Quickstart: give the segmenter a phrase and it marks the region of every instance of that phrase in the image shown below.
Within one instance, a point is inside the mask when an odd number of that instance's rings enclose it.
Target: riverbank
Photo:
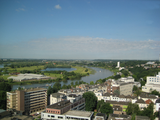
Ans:
[[[120,71],[116,68],[111,68],[101,67],[97,67],[100,68],[104,69],[109,70],[114,73],[114,75],[118,74],[116,73]]]
[[[59,82],[63,82],[61,81],[66,82],[68,81],[67,78],[63,78],[65,77],[64,75],[60,73],[61,74],[50,73],[44,72],[44,76],[45,75],[49,77],[51,77],[51,79],[43,80],[27,80],[19,82],[15,81],[17,82],[14,81],[9,83],[11,85],[29,85],[39,83],[39,84],[44,83]],[[93,69],[84,67],[77,66],[75,66],[71,68],[75,68],[77,70],[71,71],[69,72],[73,72],[79,77],[73,76],[70,77],[69,75],[68,79],[74,80],[76,79],[80,79],[81,77],[88,76],[90,74],[96,73],[95,72]],[[2,76],[6,78],[4,79],[7,80],[7,76]],[[30,68],[33,69],[33,68],[34,67]],[[27,68],[28,70],[30,69],[28,68]],[[79,75],[81,76],[78,76]]]
[[[25,84],[25,82],[20,83],[17,85],[12,85],[12,90],[14,90],[18,88],[19,87],[23,87],[27,89],[29,88],[40,87],[44,86],[44,84],[51,84],[52,87],[56,82],[58,82],[62,85],[60,86],[67,85],[65,86],[73,84],[75,85],[77,83],[84,81],[86,83],[90,84],[91,80],[92,81],[95,83],[97,80],[102,79],[108,78],[108,77],[113,75],[113,72],[110,71],[105,69],[94,67],[87,67],[85,68],[91,69],[95,72],[94,74],[90,74],[86,76],[79,78],[81,79],[76,79],[72,80],[70,79],[66,81],[60,81],[57,79],[56,81],[54,80],[42,81],[44,80],[40,81],[37,81],[29,85],[30,84]],[[47,88],[46,86],[45,88]]]

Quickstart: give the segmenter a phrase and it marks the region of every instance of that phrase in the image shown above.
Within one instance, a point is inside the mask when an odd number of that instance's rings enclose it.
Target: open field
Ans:
[[[45,76],[53,77],[56,78],[60,78],[64,76],[61,74],[48,73],[47,73],[44,73]]]
[[[10,68],[9,66],[8,71],[15,71],[15,70],[19,71],[26,70],[31,70],[40,69],[44,69],[44,66],[30,66],[32,67],[27,67],[15,68]]]
[[[91,74],[91,70],[90,69],[78,66],[72,66],[72,68],[76,68],[77,69],[73,72],[78,73],[84,74],[89,73]],[[88,72],[85,72],[86,69],[88,69]]]

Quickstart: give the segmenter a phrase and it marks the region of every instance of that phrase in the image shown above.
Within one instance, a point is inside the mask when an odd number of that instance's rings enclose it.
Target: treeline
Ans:
[[[157,75],[157,74],[160,70],[160,68],[144,69],[143,67],[135,67],[133,68],[129,68],[128,70],[132,72],[134,75],[132,76],[136,79],[134,80],[137,81],[141,79],[141,78],[146,81],[146,77],[149,76],[153,76]]]
[[[36,66],[45,65],[45,63],[35,62],[23,62],[25,63],[21,62],[23,63],[19,62],[18,63],[6,64],[3,66],[5,67],[18,68],[23,67],[27,67]]]
[[[47,64],[43,67],[46,69],[47,68],[71,68],[71,66],[69,65],[55,65],[52,63],[51,64]]]
[[[40,68],[39,69],[29,70],[22,70],[19,72],[24,74],[25,73],[32,73],[39,74],[43,73]]]

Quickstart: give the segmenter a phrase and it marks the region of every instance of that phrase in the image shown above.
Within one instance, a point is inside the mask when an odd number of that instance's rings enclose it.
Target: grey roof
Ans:
[[[139,99],[135,102],[137,103],[141,103],[145,104],[145,101],[143,99]]]
[[[149,98],[156,99],[157,98],[156,95],[154,95],[146,93],[141,93],[140,96],[142,98]]]
[[[120,102],[114,101],[106,100],[106,103],[115,104],[123,105],[127,105],[131,102]]]
[[[114,117],[125,118],[129,118],[131,116],[127,115],[117,114],[111,114],[108,116]]]
[[[51,96],[56,98],[60,98],[60,96],[64,96],[64,94],[60,93],[52,93]]]
[[[122,111],[122,107],[114,105],[113,106],[113,110],[116,111]]]
[[[160,98],[156,100],[156,103],[160,103]]]
[[[150,120],[150,118],[146,116],[136,116],[136,120]]]

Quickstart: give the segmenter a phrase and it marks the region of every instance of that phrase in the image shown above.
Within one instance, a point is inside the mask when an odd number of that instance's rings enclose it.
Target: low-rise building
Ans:
[[[160,86],[159,88],[160,84],[160,73],[159,71],[158,75],[154,76],[148,76],[147,78],[147,82],[144,87],[143,85],[142,87],[142,91],[146,92],[150,92],[154,90],[159,91],[160,93]]]
[[[11,76],[6,79],[12,79],[16,81],[21,81],[28,80],[32,80],[37,79],[38,80],[43,79],[47,79],[51,78],[44,75],[36,74],[32,74],[27,73],[23,74],[19,74],[16,76]]]
[[[107,116],[106,114],[102,113],[97,113],[95,116],[94,120],[106,120]]]

